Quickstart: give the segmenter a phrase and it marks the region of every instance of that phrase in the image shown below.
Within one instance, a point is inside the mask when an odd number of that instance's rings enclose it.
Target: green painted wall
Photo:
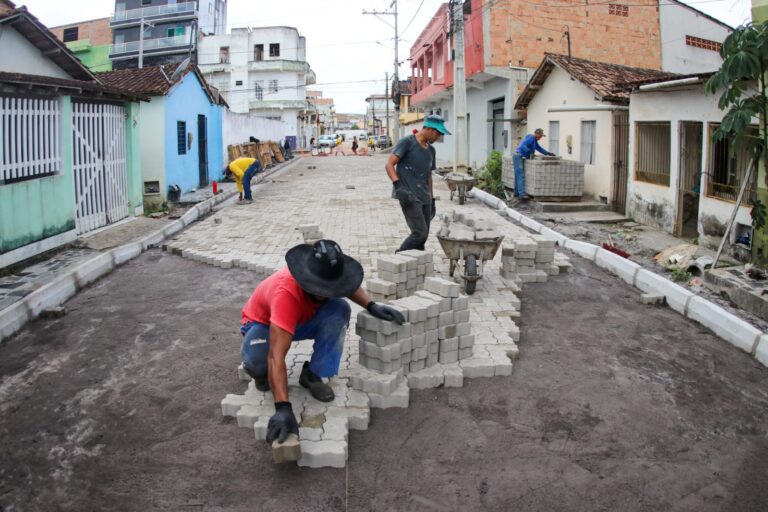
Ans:
[[[752,258],[753,262],[762,266],[768,266],[768,231],[765,229],[754,231],[752,250]],[[757,187],[757,195],[759,200],[768,206],[768,192],[766,179],[765,160],[764,156],[758,164]],[[753,21],[757,23],[768,19],[768,0],[752,0],[752,11]]]
[[[91,45],[90,40],[86,39],[67,43],[67,47],[71,50],[84,65],[94,72],[101,72],[112,71],[112,64],[109,58],[110,45]]]
[[[72,164],[72,137],[71,130],[62,130],[62,167],[58,175],[0,186],[0,250],[1,254],[36,241],[68,231],[75,228],[74,184]],[[62,97],[61,102],[62,119],[71,119],[72,109],[70,97]]]
[[[125,127],[126,137],[127,196],[130,215],[139,215],[143,214],[143,190],[141,156],[141,138],[140,105],[137,103],[125,103],[124,106],[127,114]]]

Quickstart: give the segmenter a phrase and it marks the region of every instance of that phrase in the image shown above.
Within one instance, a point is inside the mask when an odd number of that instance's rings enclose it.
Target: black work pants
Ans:
[[[428,237],[431,219],[432,205],[428,204],[410,203],[406,204],[400,202],[403,213],[407,224],[411,232],[409,236],[404,240],[397,252],[413,249],[421,250],[425,250],[425,243]]]

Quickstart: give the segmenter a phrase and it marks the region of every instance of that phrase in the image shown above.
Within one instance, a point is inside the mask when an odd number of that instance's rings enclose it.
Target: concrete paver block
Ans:
[[[459,362],[459,364],[466,378],[493,377],[495,374],[495,365],[493,359],[487,358],[474,358],[470,359],[464,359]]]
[[[642,294],[641,296],[640,303],[647,305],[663,305],[665,302],[665,298],[663,295],[655,294]]]
[[[371,408],[385,409],[390,408],[407,408],[409,404],[409,394],[410,390],[407,381],[403,381],[393,393],[389,395],[382,395],[374,393],[370,394],[370,404]]]
[[[272,444],[272,448],[273,462],[277,464],[288,462],[294,462],[299,460],[301,456],[301,450],[299,438],[296,434],[290,433],[282,444],[275,440]]]
[[[330,440],[313,441],[305,440],[300,440],[301,456],[298,461],[298,466],[314,468],[327,467],[344,468],[346,464],[347,454],[347,443],[342,441]]]
[[[425,280],[424,289],[442,297],[447,297],[454,298],[459,297],[460,286],[455,282],[440,278],[430,277]]]
[[[762,364],[768,368],[768,335],[762,335],[758,341],[755,351],[755,358]]]
[[[686,306],[694,294],[690,291],[674,283],[659,275],[644,269],[640,269],[637,273],[635,279],[635,286],[647,294],[655,294],[664,296],[669,307],[681,314],[686,315]]]

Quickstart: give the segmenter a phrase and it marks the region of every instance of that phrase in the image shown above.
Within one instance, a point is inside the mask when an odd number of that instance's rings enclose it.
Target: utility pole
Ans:
[[[453,9],[452,15],[454,54],[454,76],[453,107],[455,119],[454,127],[454,163],[453,168],[454,172],[466,173],[468,168],[467,127],[467,111],[464,45],[463,22],[463,6],[461,0],[453,0],[451,4]]]
[[[369,11],[363,10],[362,14],[378,16],[381,15],[390,15],[394,16],[394,30],[395,34],[394,41],[394,80],[396,84],[398,94],[397,95],[399,98],[399,67],[398,42],[399,38],[398,29],[398,19],[397,0],[392,0],[390,7],[391,11]],[[399,135],[399,102],[395,102],[394,108],[393,131],[394,131],[393,144]],[[388,108],[390,99],[389,95],[386,99]],[[389,127],[388,131],[387,135],[389,135]],[[386,119],[389,123],[389,118]]]
[[[144,27],[145,23],[143,15],[140,20],[140,36],[139,43],[138,66],[139,69],[143,68],[143,54],[144,32]]]
[[[389,127],[390,129],[389,108],[389,86],[388,73],[385,73],[385,95],[386,117],[386,134],[388,138],[390,136]]]
[[[568,52],[568,59],[570,60],[572,56],[571,51],[571,39],[570,30],[568,25],[565,25],[564,28],[565,30],[563,34],[563,37],[567,38]],[[562,37],[561,40],[562,42]]]

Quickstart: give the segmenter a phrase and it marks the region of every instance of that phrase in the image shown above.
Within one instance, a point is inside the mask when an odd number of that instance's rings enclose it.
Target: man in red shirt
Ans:
[[[244,336],[242,352],[244,370],[254,379],[257,388],[262,391],[272,390],[276,411],[268,423],[267,442],[271,443],[275,439],[282,443],[290,432],[298,435],[298,425],[288,398],[287,372],[285,358],[293,340],[315,339],[311,361],[305,362],[299,380],[300,385],[308,389],[313,397],[324,402],[333,401],[334,395],[332,388],[321,379],[337,375],[351,310],[344,297],[367,309],[375,317],[403,324],[404,316],[392,307],[374,303],[360,286],[363,279],[363,269],[359,262],[343,254],[337,243],[330,240],[321,240],[312,245],[302,244],[290,249],[286,255],[287,268],[278,271],[259,284],[242,311],[242,332]]]

